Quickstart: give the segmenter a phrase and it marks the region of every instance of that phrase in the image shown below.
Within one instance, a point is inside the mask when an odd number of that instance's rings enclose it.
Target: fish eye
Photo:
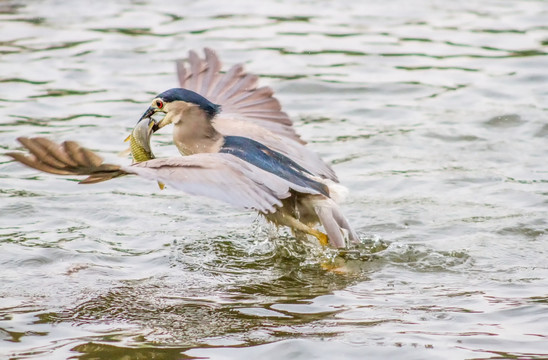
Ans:
[[[156,100],[156,103],[155,104],[158,109],[162,109],[164,105],[164,103],[160,100]]]

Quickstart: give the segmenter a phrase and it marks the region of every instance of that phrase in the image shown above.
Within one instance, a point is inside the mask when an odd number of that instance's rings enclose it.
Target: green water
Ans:
[[[206,46],[216,49],[226,67],[240,62],[261,77],[261,85],[271,85],[303,138],[332,165],[350,193],[342,208],[364,242],[345,258],[351,273],[343,275],[323,270],[321,263],[337,254],[296,241],[287,230],[275,230],[253,213],[242,212],[212,200],[188,196],[169,188],[161,192],[155,183],[136,178],[117,179],[103,184],[83,186],[70,179],[38,173],[0,156],[0,357],[11,359],[365,359],[544,359],[548,358],[548,55],[548,2],[544,1],[320,1],[178,1],[65,2],[0,0],[0,153],[21,149],[15,139],[19,136],[46,136],[55,140],[76,140],[112,162],[130,163],[117,154],[128,146],[123,141],[154,95],[177,85],[174,61]],[[168,129],[154,136],[153,148],[157,157],[175,154]]]

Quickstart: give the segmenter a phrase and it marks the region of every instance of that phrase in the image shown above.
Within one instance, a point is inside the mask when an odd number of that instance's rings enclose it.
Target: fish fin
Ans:
[[[119,152],[118,153],[117,155],[120,157],[125,157],[129,155],[130,155],[131,151],[131,149],[129,148],[126,149]]]

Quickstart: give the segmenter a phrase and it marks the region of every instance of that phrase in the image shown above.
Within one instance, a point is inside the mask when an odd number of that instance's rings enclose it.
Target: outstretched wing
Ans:
[[[22,145],[29,150],[30,155],[19,153],[8,153],[7,155],[24,164],[35,169],[54,174],[67,175],[88,175],[81,183],[95,183],[130,174],[134,174],[148,179],[162,182],[172,187],[193,195],[200,195],[224,201],[239,208],[254,209],[263,213],[271,213],[276,211],[276,207],[282,205],[281,200],[291,195],[291,190],[303,193],[320,194],[315,190],[294,184],[277,176],[253,166],[230,154],[210,153],[163,159],[156,159],[128,166],[122,166],[103,163],[102,159],[90,150],[83,148],[74,142],[69,141],[59,144],[45,138],[18,138]]]
[[[273,96],[273,90],[268,87],[257,87],[258,76],[245,72],[241,64],[235,65],[226,73],[221,73],[221,63],[215,52],[208,48],[204,48],[205,58],[201,59],[195,51],[189,51],[188,64],[182,61],[177,61],[177,68],[179,80],[181,87],[197,92],[213,102],[222,106],[222,112],[214,118],[214,127],[223,134],[247,137],[257,141],[287,156],[315,175],[338,182],[335,172],[316,153],[304,146],[305,143],[296,132],[287,114],[281,110],[280,102]]]
[[[239,208],[254,209],[263,213],[271,213],[276,211],[275,207],[283,205],[280,200],[290,196],[290,187],[288,181],[268,175],[266,179],[262,177],[265,172],[257,168],[249,166],[238,158],[227,154],[204,153],[189,156],[163,159],[156,159],[134,165],[124,170],[151,180],[160,181],[171,187],[193,195],[200,195],[223,201]]]
[[[234,118],[252,123],[262,127],[274,133],[301,143],[306,144],[295,131],[287,114],[281,110],[280,102],[273,96],[273,90],[269,87],[257,87],[258,76],[245,72],[242,64],[235,65],[225,73],[221,73],[221,61],[212,49],[204,48],[205,58],[200,58],[196,52],[190,50],[188,60],[188,67],[184,61],[177,61],[177,69],[180,86],[187,89],[197,92],[211,101],[222,106],[222,111],[216,122],[229,121]]]

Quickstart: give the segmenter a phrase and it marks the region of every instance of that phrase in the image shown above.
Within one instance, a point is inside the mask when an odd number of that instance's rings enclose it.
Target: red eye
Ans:
[[[156,104],[157,108],[162,109],[163,105],[164,105],[162,101],[158,100],[157,99]]]

